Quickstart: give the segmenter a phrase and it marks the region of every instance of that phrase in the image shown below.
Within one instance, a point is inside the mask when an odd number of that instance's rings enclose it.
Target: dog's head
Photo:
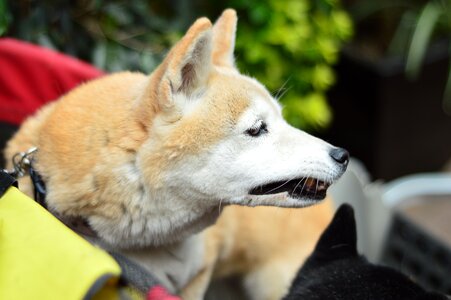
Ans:
[[[282,117],[280,105],[257,80],[239,73],[234,63],[233,51],[237,18],[235,12],[229,9],[224,12],[213,26],[207,18],[198,19],[178,44],[174,46],[158,69],[151,75],[144,93],[136,105],[142,124],[148,128],[150,139],[143,146],[139,154],[139,162],[147,181],[161,194],[192,199],[217,206],[219,202],[248,205],[270,205],[288,207],[301,207],[315,203],[325,197],[327,188],[343,174],[349,161],[348,153],[289,125]]]
[[[382,299],[387,300],[409,299],[424,300],[444,300],[448,298],[438,293],[426,291],[406,276],[391,268],[372,264],[367,261],[365,257],[359,255],[357,249],[356,225],[353,208],[347,204],[343,204],[337,211],[332,221],[320,238],[313,253],[308,259],[297,275],[289,291],[283,300],[314,300],[318,299],[327,300],[345,300],[359,299],[378,300]]]

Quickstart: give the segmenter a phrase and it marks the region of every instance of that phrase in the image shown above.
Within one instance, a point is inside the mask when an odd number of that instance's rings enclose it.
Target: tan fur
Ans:
[[[54,185],[57,193],[50,205],[60,213],[69,214],[89,214],[93,212],[114,217],[121,212],[121,203],[114,202],[115,197],[108,201],[101,201],[93,194],[106,193],[120,193],[119,187],[112,182],[115,178],[106,178],[106,174],[114,173],[109,162],[111,160],[124,162],[133,160],[137,148],[147,135],[138,122],[134,122],[130,104],[136,96],[133,92],[135,85],[137,93],[140,82],[144,81],[146,77],[140,74],[127,72],[113,75],[95,80],[86,84],[81,88],[75,90],[49,106],[44,108],[43,112],[28,120],[17,135],[10,141],[5,153],[7,157],[12,157],[13,153],[27,150],[31,145],[39,146],[38,166],[44,166],[44,180],[51,178],[48,182],[50,190]],[[124,101],[112,100],[112,95]],[[96,123],[95,127],[84,125]],[[66,201],[67,197],[77,201]],[[100,111],[107,112],[107,114],[95,113]],[[94,100],[92,94],[98,95]]]
[[[214,30],[214,44],[217,45],[213,50],[213,61],[216,65],[226,67],[234,67],[233,52],[235,41],[235,36],[237,19],[235,10],[230,9],[226,9],[223,13],[221,18],[215,23]]]
[[[209,19],[203,18],[196,21],[179,43],[173,48],[164,61],[150,76],[127,72],[110,75],[87,83],[47,106],[23,124],[20,130],[8,144],[5,153],[6,159],[33,146],[38,146],[37,166],[47,185],[49,192],[48,203],[51,209],[63,215],[78,215],[88,218],[92,217],[114,224],[127,216],[130,223],[142,217],[142,195],[148,193],[158,198],[158,194],[167,184],[164,172],[177,168],[183,161],[206,152],[227,136],[227,128],[232,128],[250,104],[249,99],[258,94],[264,99],[271,97],[264,88],[252,80],[239,78],[233,62],[233,51],[236,26],[236,12],[227,9],[213,27]],[[299,210],[257,207],[253,208],[230,206],[225,208],[217,223],[202,233],[205,251],[200,269],[189,281],[181,292],[185,299],[201,299],[212,277],[219,278],[238,274],[242,275],[253,299],[279,299],[285,292],[296,271],[311,250],[320,234],[333,216],[330,202],[315,207]],[[215,205],[178,228],[169,217],[168,224],[178,232],[183,227],[193,226],[195,231],[204,228],[219,216],[219,209]],[[183,108],[174,109],[176,96],[179,92],[193,98],[203,95],[203,104],[188,108],[194,110],[190,116],[182,118]],[[212,55],[202,60],[197,60],[199,53],[212,48]],[[169,206],[167,213],[183,211],[188,208]],[[22,181],[21,188],[30,194],[30,182]],[[131,227],[138,237],[143,229]],[[188,207],[196,210],[195,202]],[[159,241],[149,246],[165,244]],[[157,204],[164,208],[169,204]],[[211,71],[203,73],[209,67]]]

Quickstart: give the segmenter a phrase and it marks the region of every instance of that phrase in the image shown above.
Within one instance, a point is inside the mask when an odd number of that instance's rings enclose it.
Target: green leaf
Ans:
[[[337,34],[337,38],[341,39],[342,40],[346,40],[350,38],[353,34],[353,26],[352,21],[349,16],[345,11],[341,10],[336,10],[338,11],[333,11],[331,14],[332,20],[334,24],[335,32]]]
[[[421,12],[415,29],[413,35],[409,50],[407,57],[406,66],[406,71],[407,75],[411,78],[417,78],[424,56],[429,45],[429,43],[434,27],[439,19],[441,12],[440,7],[434,2],[428,2],[425,6]]]
[[[312,79],[312,83],[315,88],[320,91],[322,91],[326,90],[334,83],[335,79],[334,74],[330,66],[323,64],[319,65],[317,65],[314,69]]]
[[[451,59],[449,63],[448,73],[448,77],[447,82],[445,88],[443,99],[443,108],[445,112],[449,115],[451,115]],[[451,46],[449,50],[450,56],[451,54]]]
[[[7,7],[6,0],[0,0],[0,36],[4,34],[6,31],[8,27],[9,23],[10,15]]]
[[[398,25],[396,29],[392,39],[387,50],[388,55],[397,56],[405,55],[407,51],[406,47],[409,43],[410,38],[412,35],[413,28],[413,24],[417,18],[417,14],[412,11],[408,11],[402,15]]]
[[[289,96],[288,94],[283,102],[284,104],[284,116],[290,124],[297,127],[301,127],[305,129],[318,129],[326,127],[332,121],[332,115],[324,95],[319,93],[312,93],[301,98],[299,96],[295,96],[291,91]]]

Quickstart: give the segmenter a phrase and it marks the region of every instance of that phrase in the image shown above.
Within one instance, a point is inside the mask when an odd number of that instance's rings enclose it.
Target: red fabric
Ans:
[[[68,56],[31,44],[9,38],[2,38],[0,41],[0,121],[19,125],[27,116],[33,113],[44,104],[57,98],[82,82],[101,76],[104,73],[88,64]]]
[[[147,294],[147,296],[146,300],[181,300],[181,298],[172,295],[168,293],[166,289],[164,287],[157,285],[153,287],[152,287]]]

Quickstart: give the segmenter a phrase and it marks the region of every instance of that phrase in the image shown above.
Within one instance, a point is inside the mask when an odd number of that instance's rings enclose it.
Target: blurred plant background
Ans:
[[[358,52],[366,56],[368,60],[376,61],[382,57],[391,57],[404,59],[406,76],[411,80],[416,80],[419,76],[426,59],[427,52],[439,48],[448,48],[451,54],[451,0],[446,0],[344,0],[344,3],[356,25],[357,30],[352,43]],[[447,83],[443,95],[443,108],[451,116],[451,63]]]
[[[295,126],[309,130],[320,130],[330,123],[332,115],[324,93],[333,85],[335,78],[332,66],[337,60],[341,44],[351,37],[353,29],[351,20],[341,8],[338,0],[290,0],[286,1],[228,0],[213,1],[201,0],[142,1],[104,0],[63,0],[59,1],[43,0],[20,0],[10,1],[0,0],[0,34],[39,44],[80,58],[110,72],[122,70],[137,70],[149,73],[156,67],[170,47],[180,38],[191,23],[199,16],[207,16],[212,20],[216,19],[224,8],[233,7],[238,11],[239,21],[235,55],[240,71],[255,77],[266,85],[283,104],[285,116]]]

